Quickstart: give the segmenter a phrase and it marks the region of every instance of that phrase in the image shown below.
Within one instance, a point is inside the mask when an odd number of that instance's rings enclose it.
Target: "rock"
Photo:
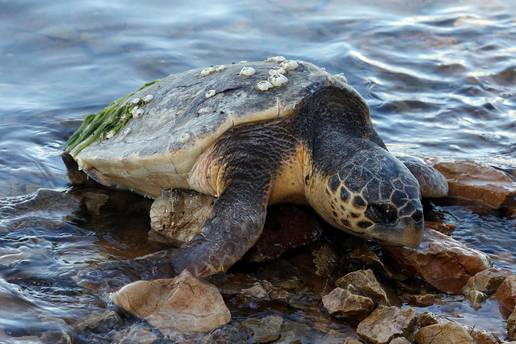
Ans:
[[[163,190],[160,197],[155,200],[150,209],[150,222],[152,230],[157,233],[169,243],[176,246],[181,246],[191,241],[194,236],[200,232],[205,221],[208,217],[211,211],[214,201],[213,197],[188,190],[175,190]],[[156,238],[150,234],[149,239]]]
[[[268,294],[266,290],[264,288],[261,283],[257,282],[252,286],[252,287],[244,289],[241,290],[241,293],[247,296],[253,297],[259,299],[268,298]]]
[[[468,328],[468,332],[474,340],[475,340],[476,344],[498,344],[502,342],[494,335],[486,331],[474,328]]]
[[[471,277],[463,288],[463,294],[470,302],[473,308],[480,308],[480,303],[488,298],[488,296],[494,293],[507,276],[511,275],[510,271],[499,270],[495,268],[491,268],[480,272]]]
[[[315,266],[315,274],[322,277],[329,277],[333,272],[337,266],[338,256],[335,251],[330,245],[326,244],[322,244],[321,246],[313,250],[312,249],[313,262]]]
[[[423,240],[419,247],[415,249],[405,247],[383,246],[384,253],[395,262],[407,270],[409,274],[415,272],[419,273],[423,279],[436,288],[442,291],[452,293],[459,293],[470,278],[477,273],[490,267],[491,263],[487,255],[481,252],[467,247],[463,244],[443,234],[431,229],[427,229],[424,234]]]
[[[449,343],[458,344],[474,344],[475,342],[471,335],[467,332],[465,328],[454,322],[449,322],[444,324],[435,324],[421,328],[416,334],[415,340],[417,344],[451,344]]]
[[[165,334],[179,332],[205,332],[223,325],[229,322],[231,318],[230,312],[216,287],[195,277],[186,270],[174,279],[162,279],[147,281],[138,281],[125,286],[111,296],[113,302],[135,316],[142,318]]]
[[[260,319],[248,319],[242,322],[243,326],[244,326],[252,330],[253,334],[253,340],[257,343],[268,343],[273,341],[279,338],[283,322],[283,318],[275,315],[271,315]]]
[[[340,278],[335,282],[337,286],[342,288],[347,289],[353,293],[371,298],[376,304],[386,305],[390,304],[386,294],[370,268],[366,270],[359,270],[351,272]]]
[[[507,277],[500,285],[496,291],[495,297],[499,305],[500,311],[506,319],[513,311],[515,307],[516,303],[516,275],[512,275]]]
[[[472,161],[456,161],[454,162],[441,162],[434,165],[447,179],[449,187],[448,197],[452,198],[465,200],[481,204],[494,209],[504,208],[513,209],[516,207],[516,183],[513,177],[499,170],[492,167],[481,165]]]
[[[375,310],[369,316],[360,322],[356,330],[358,335],[364,339],[369,343],[378,344],[389,343],[393,338],[403,336],[407,338],[410,338],[416,322],[416,312],[413,308],[409,307],[403,309],[392,306],[380,306]]]
[[[512,340],[516,340],[516,307],[515,307],[512,313],[507,320],[507,327],[508,337]]]
[[[421,194],[423,198],[445,197],[448,193],[448,185],[444,176],[437,170],[428,164],[422,159],[409,156],[398,156],[397,158],[402,161],[405,165],[416,178],[421,186]]]
[[[345,289],[340,288],[336,288],[328,294],[322,297],[322,301],[324,306],[332,316],[362,320],[374,309],[374,303],[370,298],[358,295],[355,294]]]
[[[442,295],[438,294],[408,294],[410,295],[405,295],[406,298],[410,304],[421,307],[425,307],[430,306],[436,304],[441,304],[443,303],[442,299]]]
[[[243,259],[250,262],[261,262],[278,258],[284,253],[289,250],[309,244],[316,240],[321,235],[321,230],[317,222],[316,217],[312,210],[298,206],[290,205],[278,205],[269,207],[263,232],[260,238],[253,248],[252,247]]]
[[[455,229],[456,225],[437,221],[425,221],[425,228],[429,228],[437,231],[443,234],[447,235],[451,235]]]
[[[411,342],[407,339],[403,337],[397,337],[390,341],[389,344],[410,344]]]
[[[152,344],[158,340],[158,336],[149,328],[140,324],[135,323],[131,327],[123,329],[122,331],[118,332],[114,335],[112,339],[112,343],[117,344]]]
[[[121,323],[121,319],[119,315],[114,311],[106,311],[108,312],[98,314],[94,314],[90,316],[86,319],[82,321],[75,325],[75,328],[80,331],[89,331],[99,333],[105,332],[109,332],[112,328]]]
[[[362,344],[362,342],[354,338],[349,337],[345,339],[343,344]]]
[[[420,328],[432,325],[439,323],[438,319],[436,317],[433,313],[429,312],[424,312],[419,314],[418,314],[416,323],[418,328]]]

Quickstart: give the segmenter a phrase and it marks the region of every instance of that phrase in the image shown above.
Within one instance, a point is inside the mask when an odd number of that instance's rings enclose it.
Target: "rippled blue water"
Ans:
[[[350,82],[366,99],[372,110],[374,124],[391,149],[415,155],[448,158],[470,158],[503,167],[516,168],[516,3],[509,1],[359,1],[258,1],[78,1],[0,0],[0,196],[17,196],[31,193],[42,187],[57,189],[67,186],[66,172],[60,157],[63,142],[83,117],[148,81],[190,68],[235,61],[262,59],[273,54],[307,60],[326,67],[330,72],[343,72]],[[52,276],[51,264],[68,273],[75,267],[62,256],[77,245],[86,257],[74,256],[73,261],[78,264],[107,251],[90,232],[76,226],[68,225],[56,232],[44,226],[1,235],[4,249],[1,254],[39,251],[47,265],[36,265],[36,258],[11,257],[10,264],[26,264],[28,268],[43,269],[42,276]],[[463,214],[457,236],[464,238],[481,233],[469,241],[476,247],[495,254],[500,250],[507,258],[506,268],[514,264],[514,222],[494,216],[482,217],[466,211],[451,208],[444,211]],[[6,295],[7,299],[25,298],[30,307],[22,309],[32,317],[31,307],[37,307],[39,313],[59,317],[60,303],[48,298],[70,290],[43,290],[39,295],[27,294],[15,282],[0,284],[0,299]],[[107,241],[117,246],[124,240],[108,237]],[[0,314],[0,324],[7,321],[9,312]],[[86,300],[77,307],[85,309]]]

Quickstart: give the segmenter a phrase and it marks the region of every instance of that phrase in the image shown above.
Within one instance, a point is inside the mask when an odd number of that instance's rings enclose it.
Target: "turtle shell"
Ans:
[[[286,72],[287,83],[264,91],[257,88],[258,82],[267,80],[281,65],[277,62],[260,61],[231,64],[203,69],[195,69],[169,76],[143,88],[111,105],[112,114],[100,118],[88,118],[72,137],[83,142],[68,147],[68,151],[86,173],[102,184],[128,189],[153,197],[159,196],[161,188],[189,188],[187,177],[199,156],[230,128],[242,124],[275,119],[293,115],[296,108],[305,97],[325,87],[333,86],[348,90],[360,97],[352,88],[347,85],[344,78],[329,74],[324,69],[307,62],[299,61],[286,67],[297,67]],[[123,126],[99,135],[99,123],[107,120],[123,122]],[[90,129],[92,121],[96,121],[96,130]],[[100,126],[105,130],[110,126]]]

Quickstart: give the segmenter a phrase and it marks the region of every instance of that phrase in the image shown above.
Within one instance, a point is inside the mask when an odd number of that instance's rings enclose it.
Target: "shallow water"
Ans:
[[[63,142],[86,113],[95,112],[114,99],[154,79],[190,68],[235,61],[262,59],[273,54],[315,62],[332,72],[343,72],[349,81],[366,99],[371,108],[374,124],[391,150],[415,155],[445,158],[468,158],[505,168],[516,168],[516,3],[508,1],[438,1],[387,1],[379,5],[374,1],[349,2],[327,1],[174,1],[108,1],[0,1],[0,209],[0,299],[3,305],[0,311],[0,343],[3,335],[17,338],[21,342],[38,341],[40,333],[66,333],[73,322],[94,310],[104,309],[103,298],[78,286],[73,277],[78,270],[92,262],[120,256],[136,256],[158,249],[145,241],[148,225],[141,211],[121,222],[119,209],[112,209],[98,216],[83,218],[68,197],[34,195],[39,187],[61,192],[67,188],[66,171],[60,157]],[[442,205],[433,210],[458,226],[454,236],[494,256],[498,265],[515,271],[515,222],[494,214],[480,214],[467,208]]]

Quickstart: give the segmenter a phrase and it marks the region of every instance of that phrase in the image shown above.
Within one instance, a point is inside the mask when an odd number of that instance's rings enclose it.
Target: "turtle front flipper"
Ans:
[[[435,198],[448,196],[448,184],[445,177],[437,170],[423,161],[422,159],[409,156],[397,156],[397,158],[405,164],[405,165],[416,178],[420,186],[421,194],[423,198]]]

